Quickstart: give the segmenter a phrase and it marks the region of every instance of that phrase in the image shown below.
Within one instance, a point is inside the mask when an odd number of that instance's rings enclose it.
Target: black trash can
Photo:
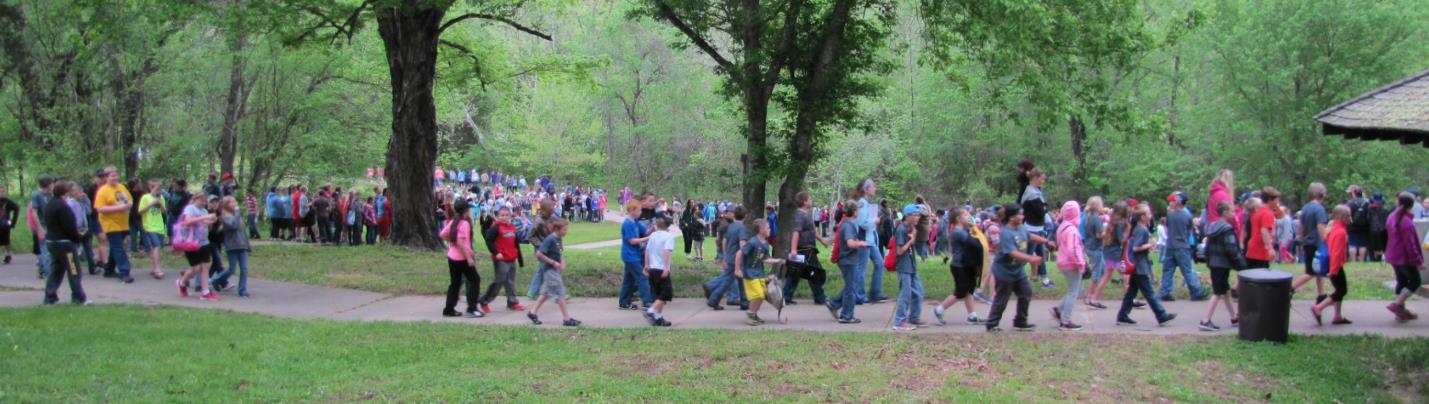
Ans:
[[[1239,272],[1239,299],[1238,308],[1240,320],[1239,329],[1239,338],[1248,341],[1268,341],[1283,343],[1287,341],[1291,304],[1291,288],[1293,274],[1266,269],[1253,269]]]

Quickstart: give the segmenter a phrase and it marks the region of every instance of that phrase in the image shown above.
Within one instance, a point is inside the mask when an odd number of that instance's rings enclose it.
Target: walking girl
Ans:
[[[472,318],[482,318],[486,314],[477,308],[480,277],[476,270],[476,257],[472,248],[472,239],[473,229],[470,218],[470,205],[464,200],[456,200],[452,206],[453,213],[441,231],[440,236],[448,246],[447,253],[450,281],[442,314],[447,317],[455,317],[463,315],[455,310],[461,288],[465,284],[467,291],[466,298],[467,306],[465,312],[466,316]]]

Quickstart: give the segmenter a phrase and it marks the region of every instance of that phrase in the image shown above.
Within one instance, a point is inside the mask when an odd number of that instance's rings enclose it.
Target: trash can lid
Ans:
[[[1289,273],[1267,269],[1254,269],[1248,270],[1240,271],[1238,277],[1241,282],[1264,283],[1290,283],[1293,279],[1293,275]]]

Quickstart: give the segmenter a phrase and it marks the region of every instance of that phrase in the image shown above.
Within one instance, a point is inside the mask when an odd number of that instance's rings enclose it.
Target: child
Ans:
[[[485,230],[484,237],[495,267],[493,279],[481,301],[481,308],[484,313],[490,314],[489,303],[494,299],[501,289],[505,289],[508,309],[514,311],[526,310],[515,297],[515,272],[518,261],[522,258],[516,239],[516,228],[512,221],[512,213],[509,207],[502,206],[497,211],[497,221]]]
[[[738,286],[737,278],[733,275],[737,260],[736,255],[749,238],[743,222],[746,212],[742,206],[735,206],[727,211],[727,215],[731,220],[725,225],[725,229],[721,237],[721,242],[724,246],[723,253],[724,272],[704,284],[707,306],[716,311],[725,309],[717,303],[723,295],[729,304],[739,304],[742,310],[748,310],[747,297],[740,296],[743,292],[743,288]]]
[[[156,180],[149,180],[147,185],[149,192],[143,195],[138,206],[138,211],[142,218],[141,244],[148,252],[152,265],[151,276],[157,279],[162,279],[165,275],[161,269],[160,254],[163,244],[163,235],[165,231],[164,213],[168,209],[161,194],[160,181]]]
[[[1059,305],[1051,308],[1052,315],[1059,323],[1059,329],[1065,331],[1080,331],[1083,327],[1072,322],[1073,313],[1082,285],[1081,273],[1087,268],[1083,242],[1079,228],[1081,212],[1080,205],[1075,201],[1067,201],[1062,208],[1061,215],[1061,223],[1056,232],[1057,244],[1063,248],[1057,256],[1057,265],[1063,274],[1067,285],[1067,290]]]
[[[667,230],[670,225],[670,219],[666,217],[658,217],[655,221],[656,231],[651,234],[646,246],[646,256],[644,274],[649,281],[651,292],[655,300],[653,306],[646,309],[644,314],[652,326],[667,327],[672,324],[663,317],[663,309],[673,297],[673,288],[670,277],[672,271],[671,256],[674,246],[674,235]]]
[[[1129,208],[1125,201],[1118,201],[1113,206],[1104,228],[1100,235],[1103,241],[1103,263],[1105,275],[1094,284],[1088,295],[1089,305],[1098,309],[1104,309],[1108,308],[1101,301],[1101,297],[1104,290],[1113,278],[1120,277],[1125,281],[1124,267],[1121,258],[1124,248],[1125,236],[1129,227],[1127,221]]]
[[[836,241],[840,250],[836,260],[843,279],[843,288],[837,297],[827,303],[827,307],[831,315],[841,324],[858,324],[862,321],[854,317],[857,294],[862,288],[861,265],[867,265],[870,244],[866,240],[865,230],[855,220],[859,213],[857,200],[848,199],[840,205],[842,219],[839,223],[836,235]]]
[[[896,263],[895,268],[899,281],[899,294],[895,309],[893,331],[915,331],[921,323],[919,319],[924,298],[924,292],[917,271],[916,263],[919,257],[914,245],[927,245],[917,240],[917,229],[923,215],[922,207],[913,203],[903,208],[904,220],[894,232],[895,254]]]
[[[212,301],[219,300],[218,295],[210,291],[209,268],[212,258],[212,247],[207,236],[209,226],[218,220],[217,216],[207,210],[208,197],[203,191],[193,194],[189,203],[178,220],[183,231],[189,234],[199,233],[188,237],[197,240],[200,249],[193,251],[185,251],[184,254],[191,268],[183,273],[176,282],[180,297],[188,297],[189,281],[197,278],[200,283],[200,298]]]
[[[563,248],[563,238],[568,232],[568,222],[560,218],[554,218],[545,223],[549,232],[543,240],[536,253],[536,257],[539,261],[539,270],[543,273],[542,280],[541,295],[526,316],[536,325],[542,324],[536,314],[547,300],[554,298],[563,316],[562,326],[574,327],[579,326],[582,322],[571,317],[568,311],[566,301],[567,297],[562,275],[566,265],[562,256]]]
[[[1089,292],[1086,297],[1085,304],[1092,308],[1101,309],[1106,307],[1092,299],[1097,285],[1106,275],[1106,262],[1104,258],[1103,234],[1106,230],[1105,221],[1102,217],[1104,206],[1103,199],[1099,196],[1094,196],[1088,199],[1080,230],[1083,241],[1083,247],[1087,257],[1087,268],[1090,273]]]
[[[1419,317],[1404,306],[1408,298],[1418,290],[1422,282],[1420,273],[1424,266],[1422,252],[1418,244],[1418,238],[1410,210],[1413,204],[1412,194],[1402,193],[1397,198],[1398,208],[1385,219],[1388,243],[1384,260],[1393,267],[1396,279],[1395,291],[1396,295],[1395,301],[1386,307],[1394,314],[1400,323],[1415,320]]]
[[[224,234],[222,242],[229,264],[226,270],[213,277],[211,283],[227,284],[227,280],[236,269],[239,273],[238,296],[244,298],[250,297],[247,290],[246,285],[248,270],[248,257],[250,249],[249,241],[243,228],[243,224],[238,215],[238,207],[235,197],[227,196],[221,200],[220,232]]]
[[[649,238],[646,234],[646,228],[640,221],[642,213],[642,204],[638,201],[628,201],[624,208],[628,218],[622,223],[621,232],[621,254],[624,270],[618,301],[618,307],[622,310],[637,310],[641,308],[632,301],[634,294],[638,291],[642,303],[648,308],[651,304],[649,285],[643,274],[645,249],[645,244]]]
[[[476,270],[476,258],[471,245],[472,226],[469,214],[471,207],[465,200],[458,200],[452,206],[453,214],[440,232],[440,236],[448,245],[447,253],[449,273],[451,281],[447,290],[443,316],[450,317],[462,316],[455,310],[462,284],[465,283],[467,287],[467,305],[466,316],[472,318],[482,318],[486,314],[477,308],[480,281],[480,277]]]
[[[1148,229],[1151,224],[1151,214],[1149,206],[1143,205],[1133,210],[1132,221],[1134,225],[1126,239],[1127,245],[1123,247],[1134,257],[1133,263],[1135,272],[1130,277],[1117,318],[1117,325],[1133,325],[1138,324],[1128,317],[1133,307],[1133,302],[1138,292],[1144,296],[1156,316],[1158,324],[1162,325],[1174,319],[1177,315],[1171,313],[1167,313],[1157,300],[1150,285],[1151,265],[1149,253],[1156,246]]]
[[[1321,326],[1323,309],[1333,304],[1336,313],[1331,323],[1335,325],[1351,324],[1352,322],[1342,316],[1342,302],[1348,290],[1343,266],[1348,259],[1348,240],[1346,227],[1350,219],[1350,210],[1347,205],[1337,205],[1331,214],[1332,228],[1326,236],[1325,241],[1329,250],[1329,278],[1334,290],[1333,294],[1311,308],[1316,323]]]
[[[1207,226],[1204,240],[1206,261],[1210,271],[1213,295],[1205,317],[1198,327],[1203,331],[1220,331],[1219,327],[1212,322],[1213,315],[1218,304],[1223,303],[1231,319],[1231,325],[1235,327],[1238,323],[1235,307],[1229,295],[1229,274],[1232,269],[1245,267],[1244,259],[1236,235],[1232,205],[1227,201],[1222,201],[1216,208],[1218,220]]]
[[[11,263],[12,259],[11,242],[11,233],[13,229],[17,224],[19,209],[19,205],[11,199],[7,197],[7,190],[4,185],[0,185],[0,247],[4,248],[3,264],[7,265]]]
[[[946,310],[957,301],[962,300],[968,313],[967,321],[971,324],[977,324],[981,322],[974,308],[973,290],[977,289],[979,274],[982,270],[986,250],[982,242],[972,236],[969,229],[976,229],[970,213],[962,208],[953,208],[951,215],[953,219],[949,232],[951,258],[950,263],[950,271],[955,282],[955,292],[933,310],[940,325],[946,325],[944,315]]]
[[[749,307],[747,324],[754,327],[765,323],[758,316],[758,312],[765,297],[765,290],[768,281],[765,277],[764,264],[780,264],[785,260],[769,258],[769,250],[768,239],[770,231],[767,221],[763,219],[754,221],[752,231],[757,235],[745,243],[736,254],[734,272],[735,277],[741,279],[746,297],[749,301]]]
[[[1001,210],[1000,221],[1002,225],[997,249],[992,266],[992,271],[996,280],[996,287],[986,326],[987,332],[1002,332],[998,325],[1012,293],[1017,295],[1017,311],[1012,324],[1017,331],[1031,331],[1035,329],[1035,325],[1028,323],[1027,316],[1032,296],[1031,284],[1024,269],[1024,264],[1040,265],[1043,258],[1025,252],[1030,243],[1045,243],[1046,239],[1034,234],[1030,234],[1023,226],[1024,219],[1021,206],[1016,204],[1007,204]]]

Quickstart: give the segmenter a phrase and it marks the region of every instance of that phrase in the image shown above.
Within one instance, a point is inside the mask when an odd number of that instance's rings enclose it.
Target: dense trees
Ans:
[[[898,202],[923,192],[937,204],[1009,200],[1014,189],[1012,163],[1030,157],[1050,171],[1050,197],[1160,195],[1177,187],[1198,195],[1218,167],[1236,168],[1244,184],[1279,186],[1295,201],[1309,180],[1401,190],[1429,175],[1422,148],[1322,137],[1311,117],[1322,108],[1429,66],[1429,13],[1413,1],[1088,0],[1084,1],[630,0],[539,2],[485,0],[224,0],[197,2],[158,0],[0,0],[0,180],[11,185],[44,171],[78,178],[100,163],[121,166],[127,177],[199,177],[229,170],[253,188],[293,182],[354,184],[365,167],[386,166],[399,205],[412,208],[396,220],[405,244],[434,246],[429,221],[416,220],[430,202],[425,187],[434,166],[490,169],[611,188],[626,186],[670,196],[733,199],[752,204],[786,200],[802,188],[830,201],[861,177],[882,178],[883,194]]]

